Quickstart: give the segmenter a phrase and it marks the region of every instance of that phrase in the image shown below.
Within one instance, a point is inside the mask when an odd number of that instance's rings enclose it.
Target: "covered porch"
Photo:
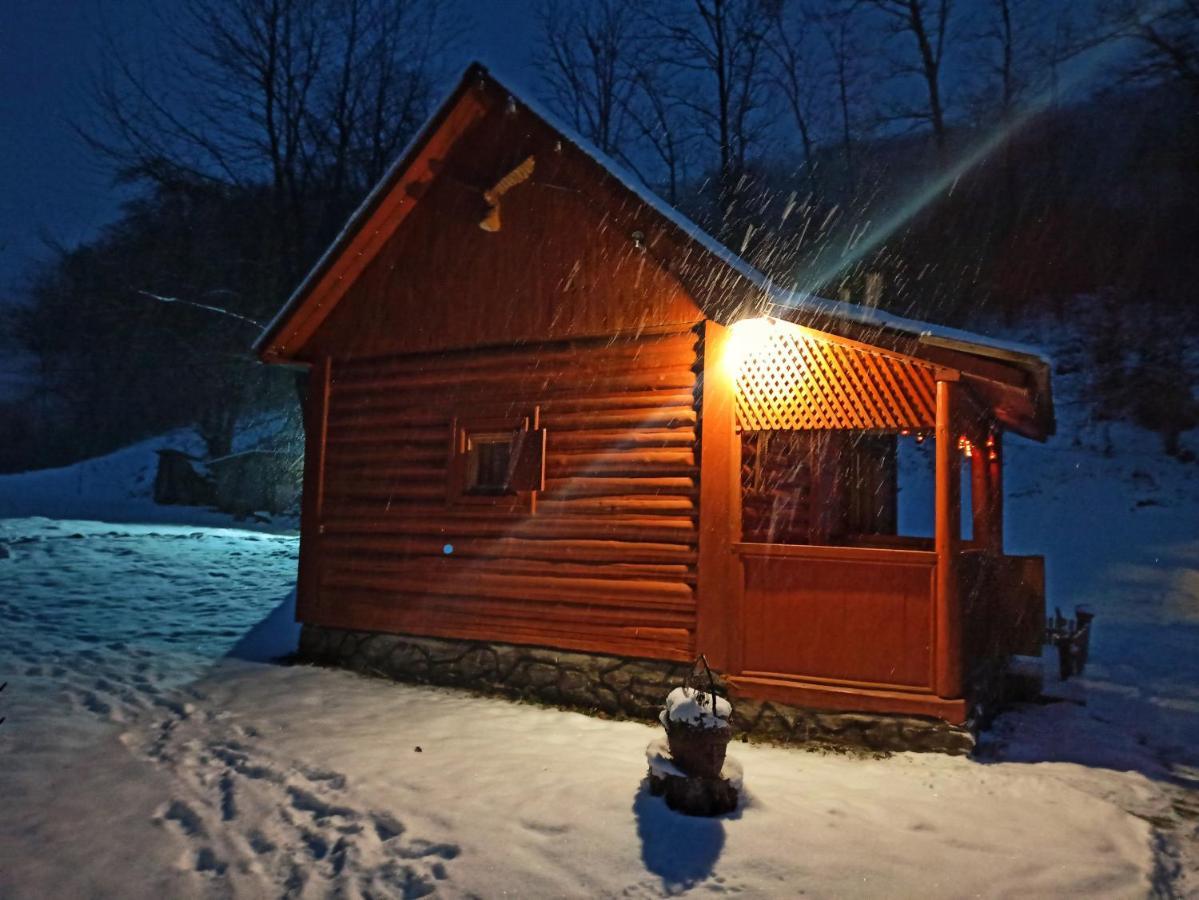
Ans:
[[[715,659],[741,695],[799,707],[933,716],[957,725],[967,721],[976,702],[985,700],[1012,654],[1039,654],[1045,607],[1043,558],[1006,556],[1003,541],[1003,436],[1010,427],[1038,437],[1011,400],[1012,385],[995,385],[996,368],[948,365],[963,360],[949,353],[937,360],[769,316],[711,328],[706,334],[701,504],[699,647]],[[904,534],[900,527],[899,444],[932,442],[932,535]]]

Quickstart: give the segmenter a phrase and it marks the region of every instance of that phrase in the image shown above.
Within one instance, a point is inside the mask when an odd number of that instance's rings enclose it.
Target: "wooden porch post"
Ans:
[[[993,536],[991,532],[993,521],[993,514],[991,509],[992,495],[990,484],[990,465],[987,459],[987,449],[981,441],[974,445],[971,457],[971,503],[973,534],[973,540],[978,546],[987,551],[993,550]]]
[[[733,544],[740,540],[741,522],[740,438],[736,431],[736,408],[734,379],[725,360],[729,329],[709,320],[704,323],[702,393],[700,415],[700,479],[696,643],[698,652],[705,653],[713,667],[731,675],[740,672],[742,597],[743,587],[740,562],[734,553]]]
[[[1004,460],[1002,440],[1002,432],[997,429],[993,436],[994,443],[992,449],[996,459],[987,461],[988,475],[988,500],[989,522],[988,529],[991,540],[990,546],[997,555],[1002,555],[1004,551],[1004,511],[1003,468]]]
[[[936,384],[935,509],[936,591],[935,606],[935,687],[937,695],[952,700],[962,696],[962,627],[958,579],[958,557],[960,541],[960,465],[955,405],[958,390],[957,373],[938,371]]]

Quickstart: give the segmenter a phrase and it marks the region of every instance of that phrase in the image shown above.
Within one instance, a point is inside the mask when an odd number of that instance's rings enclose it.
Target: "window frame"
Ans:
[[[511,454],[517,450],[517,435],[521,432],[537,435],[544,445],[544,430],[538,427],[539,409],[535,407],[530,415],[516,415],[500,416],[485,413],[454,416],[451,422],[451,438],[447,468],[447,501],[448,505],[483,506],[504,511],[530,513],[536,511],[536,495],[544,486],[544,452],[541,457],[542,477],[540,487],[529,490],[476,490],[471,483],[472,477],[471,437],[492,439],[508,437]],[[509,455],[509,471],[515,463]]]

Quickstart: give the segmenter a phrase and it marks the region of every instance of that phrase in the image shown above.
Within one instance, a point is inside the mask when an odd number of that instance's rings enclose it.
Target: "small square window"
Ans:
[[[493,495],[512,493],[509,487],[510,465],[512,453],[513,434],[467,434],[465,491],[472,494]]]

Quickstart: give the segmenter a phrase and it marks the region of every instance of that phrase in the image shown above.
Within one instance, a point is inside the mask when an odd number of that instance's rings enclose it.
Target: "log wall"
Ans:
[[[301,552],[314,572],[301,596],[300,620],[333,627],[531,644],[650,658],[689,660],[695,645],[698,476],[696,452],[698,335],[689,328],[664,334],[430,355],[384,357],[332,362],[329,383],[319,527]],[[456,503],[446,487],[453,418],[530,415],[536,406],[547,435],[545,491],[538,492],[533,509],[484,503]]]

